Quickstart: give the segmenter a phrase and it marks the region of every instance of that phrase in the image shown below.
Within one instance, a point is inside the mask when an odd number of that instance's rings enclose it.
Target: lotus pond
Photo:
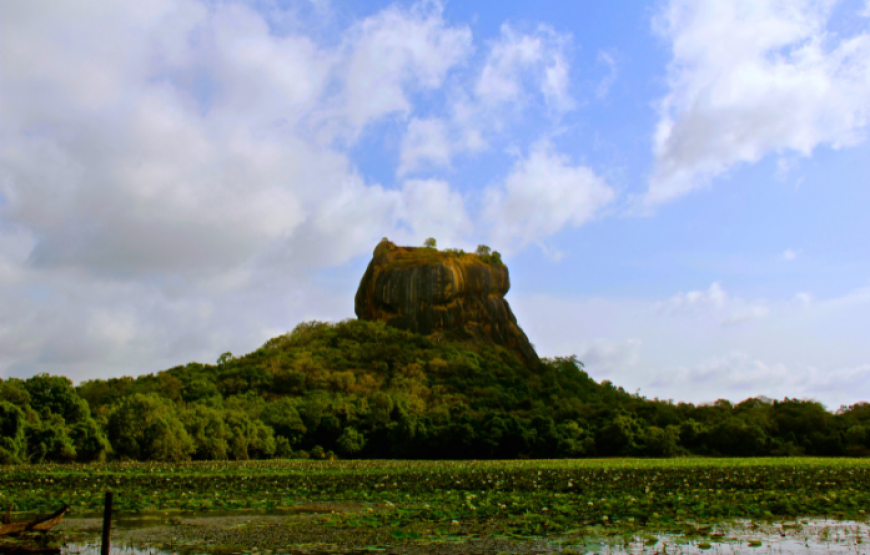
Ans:
[[[773,458],[769,459],[569,460],[547,461],[267,461],[212,463],[119,463],[83,466],[67,465],[0,467],[0,507],[12,503],[18,513],[46,512],[66,501],[74,510],[56,531],[39,541],[86,545],[97,536],[104,491],[114,490],[118,522],[116,545],[165,549],[171,552],[260,553],[267,555],[304,551],[342,552],[372,550],[413,553],[470,553],[739,552],[746,550],[870,552],[865,512],[870,509],[870,461],[858,459]]]

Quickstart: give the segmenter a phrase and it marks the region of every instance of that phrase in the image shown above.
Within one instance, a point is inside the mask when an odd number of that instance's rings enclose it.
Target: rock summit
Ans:
[[[514,351],[529,365],[536,365],[540,360],[504,298],[510,287],[509,271],[498,256],[484,256],[452,250],[441,251],[427,247],[400,247],[384,239],[375,248],[372,259],[360,283],[355,299],[355,313],[359,319],[382,321],[393,327],[429,336],[450,338],[464,341],[493,343]]]

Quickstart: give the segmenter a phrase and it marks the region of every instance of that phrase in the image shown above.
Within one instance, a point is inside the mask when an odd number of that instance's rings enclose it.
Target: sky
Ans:
[[[651,397],[699,403],[759,396],[816,399],[832,409],[870,399],[870,25],[870,0],[445,1],[231,0],[0,2],[0,378],[62,373],[74,381],[151,373],[192,361],[213,362],[225,351],[241,356],[304,321],[353,319],[353,297],[374,247],[382,237],[411,246],[436,237],[439,246],[472,250],[481,243],[501,252],[512,274],[508,301],[541,357],[577,355],[590,375]]]

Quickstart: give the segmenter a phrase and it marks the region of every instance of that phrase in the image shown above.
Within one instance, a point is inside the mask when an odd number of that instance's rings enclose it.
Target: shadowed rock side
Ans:
[[[376,248],[355,296],[355,313],[360,320],[380,320],[393,327],[425,335],[440,334],[462,340],[494,343],[516,351],[529,365],[536,365],[540,360],[504,298],[510,287],[508,268],[500,263],[487,263],[476,255],[437,251],[433,248],[398,247],[389,241],[382,241]]]

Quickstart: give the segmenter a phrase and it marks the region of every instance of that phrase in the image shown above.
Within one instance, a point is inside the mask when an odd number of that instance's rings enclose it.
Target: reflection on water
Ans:
[[[566,536],[540,541],[544,538],[529,538],[529,542],[517,540],[514,548],[500,544],[498,548],[479,539],[452,542],[448,545],[414,542],[384,547],[384,553],[445,554],[523,553],[561,553],[565,555],[734,555],[742,554],[763,555],[792,555],[829,554],[870,555],[870,526],[863,522],[822,520],[804,520],[796,522],[761,523],[755,522],[736,522],[707,526],[689,527],[681,532],[649,534],[584,536]],[[309,546],[287,546],[282,550],[271,550],[253,544],[239,551],[239,555],[278,555],[314,551],[320,554],[332,552],[337,553],[362,552],[361,546]],[[110,555],[175,555],[176,551],[113,545]],[[100,555],[100,546],[95,544],[68,544],[61,549],[62,555]],[[188,545],[187,553],[196,553],[196,548]]]
[[[79,544],[69,544],[61,549],[61,555],[101,555],[101,547],[97,544],[89,544],[85,545]],[[158,549],[138,548],[127,546],[115,546],[113,545],[110,550],[110,555],[166,555],[169,553]]]
[[[650,555],[655,554],[703,554],[707,555],[766,554],[811,554],[822,553],[835,555],[840,554],[870,554],[870,526],[862,522],[806,520],[798,522],[762,523],[740,522],[691,530],[678,534],[634,535],[629,538],[603,538],[574,546],[566,546],[563,553],[582,553]]]

